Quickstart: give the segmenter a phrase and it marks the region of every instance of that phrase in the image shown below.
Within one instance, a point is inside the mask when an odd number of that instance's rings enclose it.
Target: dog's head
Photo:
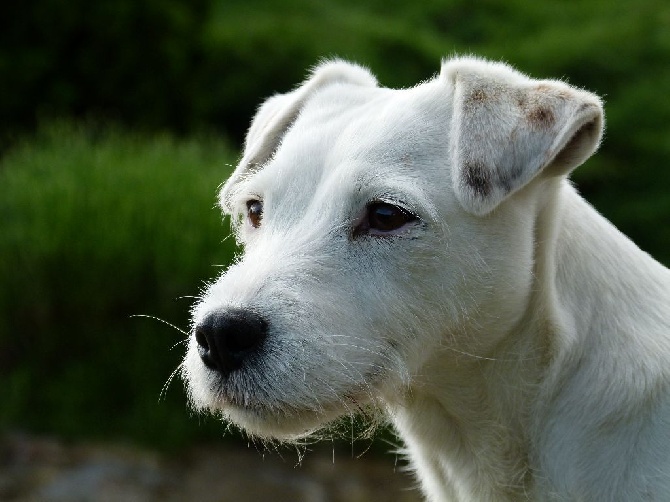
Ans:
[[[261,106],[249,130],[241,162],[220,193],[221,206],[232,218],[235,234],[244,249],[244,254],[207,289],[193,311],[193,331],[183,368],[194,407],[219,411],[255,435],[287,438],[303,435],[344,413],[398,393],[417,376],[428,359],[466,352],[485,355],[521,317],[528,299],[533,265],[533,221],[543,193],[595,151],[602,132],[602,109],[598,97],[556,81],[534,81],[504,65],[461,58],[444,63],[439,77],[408,90],[378,88],[374,77],[364,68],[342,62],[328,62],[316,68],[309,79],[293,92],[272,97]]]

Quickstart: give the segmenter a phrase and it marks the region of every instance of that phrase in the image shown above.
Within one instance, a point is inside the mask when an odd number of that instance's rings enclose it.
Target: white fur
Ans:
[[[291,93],[272,97],[261,107],[250,128],[242,161],[221,192],[221,206],[233,216],[244,254],[208,288],[193,314],[194,326],[213,310],[250,308],[266,317],[270,327],[262,358],[223,379],[201,364],[193,337],[183,366],[192,402],[197,409],[217,410],[255,436],[289,439],[305,436],[337,417],[369,404],[383,408],[402,438],[428,500],[668,501],[670,492],[670,272],[639,249],[587,204],[565,178],[597,148],[602,132],[602,105],[596,96],[557,81],[535,81],[502,64],[464,58],[445,62],[439,77],[407,90],[380,89],[366,69],[339,61],[321,64],[304,84]],[[384,201],[405,208],[420,218],[386,236],[354,234],[371,201]],[[262,225],[254,229],[244,216],[248,200],[264,201]]]

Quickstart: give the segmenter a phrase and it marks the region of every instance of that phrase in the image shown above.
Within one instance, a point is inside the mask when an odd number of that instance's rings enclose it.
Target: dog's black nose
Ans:
[[[214,312],[205,317],[195,328],[195,336],[198,347],[199,354],[203,362],[208,368],[219,371],[224,376],[241,367],[245,360],[260,348],[267,334],[268,324],[261,316],[249,310],[235,309]]]

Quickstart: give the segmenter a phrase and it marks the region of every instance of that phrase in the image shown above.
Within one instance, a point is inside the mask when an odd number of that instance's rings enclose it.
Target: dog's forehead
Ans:
[[[430,141],[430,128],[444,122],[446,113],[440,114],[438,109],[448,104],[448,100],[436,93],[436,83],[432,82],[409,89],[393,89],[344,85],[335,85],[322,90],[306,103],[294,125],[287,135],[286,144],[296,145],[295,136],[300,141],[309,134],[322,146],[329,146],[328,154],[352,158],[371,158],[380,156],[388,156],[389,152],[398,152],[402,150],[412,150],[417,144]]]
[[[308,101],[287,133],[273,158],[258,175],[260,183],[266,187],[263,191],[290,192],[292,197],[312,198],[319,187],[328,184],[326,190],[334,193],[339,189],[349,192],[356,185],[366,184],[374,178],[380,184],[406,179],[434,178],[440,170],[445,177],[449,176],[445,169],[447,124],[450,102],[429,83],[410,89],[398,90],[337,85],[323,90]]]

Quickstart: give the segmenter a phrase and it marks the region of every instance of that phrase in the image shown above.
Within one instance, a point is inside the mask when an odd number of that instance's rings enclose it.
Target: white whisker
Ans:
[[[135,318],[146,318],[155,320],[168,326],[178,331],[186,336],[189,336],[189,333],[173,324],[167,321],[153,315],[135,314],[128,317]]]

